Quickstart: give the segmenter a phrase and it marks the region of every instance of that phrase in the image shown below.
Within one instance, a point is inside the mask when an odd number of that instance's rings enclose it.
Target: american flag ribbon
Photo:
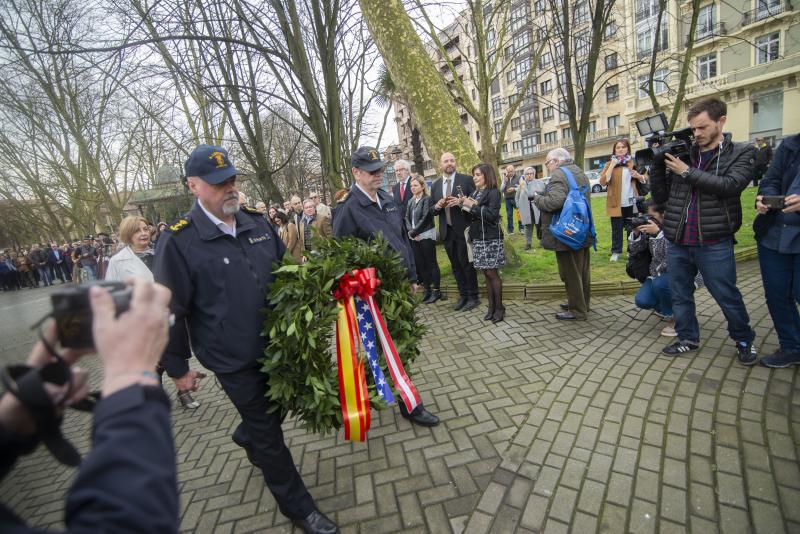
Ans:
[[[363,300],[359,297],[356,297],[356,317],[360,334],[360,342],[367,356],[368,361],[373,374],[374,382],[376,386],[377,395],[383,400],[390,404],[395,400],[391,388],[387,382],[381,368],[378,354],[374,320],[370,308],[369,303]]]

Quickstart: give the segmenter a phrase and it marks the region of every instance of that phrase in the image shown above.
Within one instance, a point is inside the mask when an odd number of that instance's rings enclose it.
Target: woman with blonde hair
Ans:
[[[105,277],[106,280],[117,280],[121,281],[129,277],[141,278],[150,282],[154,280],[151,270],[154,256],[154,252],[150,245],[150,235],[149,224],[143,217],[133,216],[126,216],[121,223],[119,230],[120,241],[126,246],[111,257]]]
[[[420,175],[414,175],[411,180],[410,185],[412,196],[408,203],[405,216],[405,220],[419,278],[425,289],[423,303],[430,304],[442,298],[440,287],[440,273],[436,257],[436,230],[434,224],[430,193],[426,182]]]

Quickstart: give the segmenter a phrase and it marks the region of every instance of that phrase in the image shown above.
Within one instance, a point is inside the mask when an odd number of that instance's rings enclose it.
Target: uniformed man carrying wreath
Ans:
[[[368,241],[381,234],[391,248],[400,254],[404,265],[407,268],[412,289],[416,291],[416,273],[413,254],[407,234],[403,229],[404,215],[392,195],[380,189],[383,182],[383,171],[386,164],[381,158],[377,150],[371,147],[360,147],[351,157],[351,166],[355,181],[346,199],[337,206],[333,229],[335,237],[353,236]],[[439,422],[439,418],[427,411],[421,403],[409,414],[403,402],[399,403],[401,415],[415,424],[423,426],[436,426]]]
[[[283,437],[280,414],[268,412],[269,405],[265,395],[267,377],[260,370],[258,359],[263,356],[265,340],[261,335],[265,297],[273,280],[273,264],[283,256],[285,247],[271,226],[258,211],[240,207],[236,181],[238,173],[230,161],[226,149],[200,144],[184,163],[188,186],[197,200],[187,216],[171,226],[158,241],[154,267],[155,279],[172,290],[171,308],[176,318],[161,364],[181,389],[196,389],[197,372],[189,369],[185,357],[193,351],[199,361],[216,374],[218,381],[242,417],[242,421],[233,434],[233,441],[246,450],[251,463],[260,468],[281,512],[306,533],[338,533],[338,527],[317,509],[298,472]]]

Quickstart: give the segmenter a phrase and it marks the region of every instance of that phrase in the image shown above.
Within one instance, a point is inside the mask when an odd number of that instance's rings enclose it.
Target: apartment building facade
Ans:
[[[727,128],[737,141],[750,141],[762,136],[777,144],[785,136],[800,131],[800,110],[800,88],[796,87],[800,68],[800,17],[788,0],[709,0],[701,2],[684,98],[680,104],[683,108],[676,127],[684,125],[684,112],[696,99],[717,94],[729,104]],[[599,168],[609,158],[614,140],[628,137],[636,149],[645,145],[634,126],[635,121],[655,112],[644,85],[648,81],[655,49],[653,88],[662,110],[669,114],[674,104],[691,21],[691,0],[669,0],[666,13],[658,18],[658,0],[616,0],[598,58],[584,57],[588,48],[590,25],[587,5],[576,4],[573,20],[574,46],[570,51],[577,66],[572,78],[580,85],[587,61],[596,61],[596,89],[591,104],[583,167],[588,170]],[[500,151],[502,165],[532,166],[541,172],[547,151],[559,146],[573,148],[565,101],[559,89],[565,82],[560,46],[555,38],[547,43],[537,65],[532,60],[549,15],[546,0],[518,0],[511,3],[508,32],[514,37],[496,52],[513,59],[491,85],[491,112],[496,132],[511,100],[518,97],[522,81],[531,68],[536,69],[535,79],[512,118]],[[475,99],[474,83],[464,63],[472,61],[468,23],[462,13],[443,33],[458,74]],[[399,99],[395,99],[395,118],[402,157],[413,161],[414,143],[420,143],[409,108]],[[477,123],[463,111],[461,118],[477,149],[481,149]],[[452,74],[431,45],[430,52],[447,82],[452,84]],[[425,151],[422,175],[431,176],[438,172]]]

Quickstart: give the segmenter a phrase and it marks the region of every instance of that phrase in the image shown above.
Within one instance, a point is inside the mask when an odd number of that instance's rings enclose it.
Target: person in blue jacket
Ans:
[[[257,210],[240,206],[237,185],[237,172],[224,148],[200,144],[190,155],[184,166],[188,186],[197,199],[187,216],[167,228],[158,240],[153,269],[155,280],[172,290],[171,308],[176,317],[161,364],[180,390],[196,390],[200,373],[189,369],[186,358],[193,352],[204,367],[214,372],[221,386],[243,419],[232,435],[233,442],[244,448],[251,463],[259,468],[282,513],[291,519],[303,532],[324,534],[337,532],[339,527],[318,510],[299,473],[284,440],[281,415],[271,410],[266,395],[268,376],[261,372],[259,359],[263,357],[266,339],[261,336],[266,296],[274,279],[273,270],[284,254],[285,247],[275,230]]]
[[[141,280],[131,282],[134,287],[130,310],[115,318],[115,303],[105,289],[94,287],[89,295],[94,317],[93,337],[97,353],[105,368],[102,395],[94,410],[92,434],[92,450],[84,460],[67,497],[65,523],[68,532],[120,532],[175,533],[179,527],[177,479],[169,400],[159,385],[154,369],[166,343],[167,337],[170,293],[166,288]],[[43,439],[42,432],[28,407],[14,394],[7,392],[0,397],[0,478],[8,474],[19,456],[33,451]],[[8,508],[0,504],[0,533],[30,533],[43,531],[29,527]],[[41,373],[42,367],[54,360],[41,341],[34,346],[28,360],[29,373]],[[75,402],[85,399],[88,393],[87,373],[76,369],[73,373],[73,388],[68,400]],[[57,403],[65,393],[65,387],[49,384],[50,388],[39,390],[50,397],[51,409],[60,412],[64,406]],[[61,354],[68,364],[74,364],[82,354],[71,349],[64,349]],[[56,325],[50,324],[44,331],[44,338],[52,347],[56,341]]]
[[[800,133],[784,139],[776,151],[773,160],[760,184],[755,207],[759,214],[754,222],[761,271],[767,306],[777,333],[780,347],[778,351],[761,359],[761,364],[772,368],[784,368],[800,364],[800,314],[797,307],[800,302]],[[770,201],[769,196],[783,197],[783,208]]]
[[[389,246],[400,254],[402,263],[407,270],[413,293],[416,292],[417,278],[413,253],[408,236],[404,228],[404,213],[392,195],[381,189],[385,163],[376,149],[371,147],[361,147],[351,155],[351,166],[355,181],[344,201],[338,205],[333,227],[334,237],[353,236],[369,242],[380,234],[387,241]],[[401,401],[399,407],[402,416],[417,425],[430,427],[438,425],[439,418],[427,411],[421,402],[410,414]]]

